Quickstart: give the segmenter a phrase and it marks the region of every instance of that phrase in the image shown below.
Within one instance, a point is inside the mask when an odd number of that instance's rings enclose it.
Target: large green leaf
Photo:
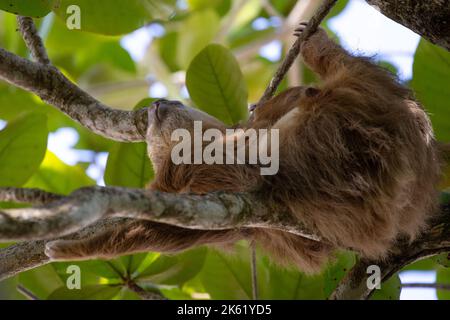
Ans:
[[[260,0],[243,0],[239,1],[234,1],[233,4],[234,7],[239,9],[235,17],[232,18],[233,23],[232,28],[233,31],[238,29],[246,25],[251,22],[255,18],[256,18],[262,8],[262,4]],[[232,8],[230,12],[232,12],[234,8]]]
[[[40,299],[45,299],[48,295],[59,287],[63,285],[64,283],[55,271],[51,265],[46,265],[38,268],[23,272],[18,276],[19,285],[20,284],[30,291]]]
[[[48,131],[47,132],[46,115],[38,113],[28,113],[8,123],[7,127],[0,132],[0,186],[22,186],[38,168],[44,156],[46,148]]]
[[[219,26],[219,17],[216,12],[211,9],[206,9],[192,14],[185,20],[178,34],[177,43],[177,61],[180,66],[185,69],[196,55],[212,41],[218,30]],[[195,32],[191,31],[195,30]]]
[[[247,100],[248,94],[244,79],[238,63],[230,51],[221,45],[213,44],[208,46],[195,57],[188,69],[186,77],[186,84],[191,97],[197,106],[208,113],[229,124],[234,124],[246,118],[247,114]]]
[[[332,293],[343,278],[348,272],[354,264],[356,259],[355,258],[355,254],[350,252],[341,252],[337,257],[335,261],[328,266],[324,271],[324,281],[325,287],[324,287],[326,298]]]
[[[38,111],[39,106],[33,98],[31,94],[18,88],[8,85],[0,85],[0,119],[7,120],[11,120],[17,117],[20,112]]]
[[[214,250],[209,250],[203,269],[198,275],[206,291],[212,299],[216,299],[247,300],[252,298],[251,274],[249,259],[245,258],[249,256],[248,250],[241,250],[232,254],[228,254]]]
[[[324,292],[325,283],[323,274],[312,275],[307,275],[303,273],[297,268],[295,266],[288,268],[275,265],[273,261],[270,257],[264,257],[262,260],[263,264],[258,264],[258,268],[257,272],[258,276],[259,292],[260,299],[275,299],[298,300],[315,300],[324,299],[327,297]]]
[[[80,289],[69,290],[66,286],[62,286],[54,291],[49,295],[48,300],[109,300],[115,297],[121,290],[121,286],[115,285],[116,286],[104,285],[93,285],[89,286],[85,286]]]
[[[437,272],[436,273],[436,283],[440,284],[449,285],[450,285],[450,269],[446,268],[438,268]],[[437,292],[437,296],[439,300],[450,300],[450,291],[448,290],[442,290],[438,289]]]
[[[445,253],[434,257],[434,259],[439,265],[444,267],[446,268],[450,268],[450,253]]]
[[[118,186],[140,188],[144,188],[153,177],[154,174],[151,162],[148,156],[147,147],[146,143],[115,143],[110,150],[106,166],[104,177],[106,184]],[[135,107],[134,110],[149,106],[154,99],[150,98],[142,99]]]
[[[80,268],[81,276],[81,286],[99,284],[100,278],[106,279],[110,282],[121,282],[121,276],[125,276],[124,274],[120,273],[115,269],[113,265],[107,261],[101,260],[86,260],[88,261],[67,262],[63,262],[53,263],[52,265],[55,270],[63,282],[66,283],[67,279],[72,274],[67,272],[68,267],[74,264]]]
[[[248,245],[244,242],[238,242],[234,248],[233,252],[228,253],[212,250],[209,251],[205,264],[197,278],[201,281],[205,291],[210,295],[212,299],[252,299],[252,280],[250,265],[250,251]],[[257,259],[258,293],[260,299],[284,299],[288,300],[297,299],[325,299],[324,286],[324,276],[321,274],[309,276],[299,271],[295,266],[289,267],[276,265],[272,258],[260,253],[258,249]]]
[[[147,154],[147,147],[145,143],[116,143],[111,149],[108,158],[104,178],[107,185],[111,185],[127,187],[144,188],[153,176],[153,171],[152,166]]]
[[[207,249],[203,247],[198,248],[181,253],[175,256],[162,255],[151,263],[148,268],[140,273],[137,277],[140,282],[144,280],[166,285],[181,285],[190,279],[197,275],[197,274],[202,268],[206,257]]]
[[[344,10],[348,3],[348,0],[341,0],[337,2],[330,11],[328,15],[327,16],[327,20],[334,17],[338,15]]]
[[[9,12],[25,16],[38,17],[42,17],[48,14],[51,10],[51,2],[54,0],[0,0],[0,9]]]
[[[439,140],[446,141],[450,140],[450,54],[449,52],[422,39],[415,54],[413,70],[413,78],[411,85],[415,91],[419,99],[424,105],[426,109],[430,114],[436,136]]]
[[[59,17],[65,21],[69,16],[66,12],[67,8],[72,5],[76,5],[80,8],[81,18],[81,30],[110,35],[116,35],[128,33],[143,26],[147,23],[154,20],[166,19],[173,13],[175,0],[129,0],[125,1],[121,0],[59,0],[54,4],[59,4],[52,9]]]
[[[87,176],[82,167],[78,166],[70,166],[64,163],[48,150],[39,170],[27,181],[25,187],[38,188],[48,191],[64,194],[68,194],[77,189],[86,186],[94,185],[95,183],[92,179]]]
[[[381,284],[381,289],[377,290],[375,290],[375,291],[371,297],[371,300],[399,300],[401,291],[401,282],[399,276],[396,274],[386,281]]]
[[[13,277],[0,281],[0,300],[26,300],[26,297],[21,294],[17,291],[18,281],[17,277]]]

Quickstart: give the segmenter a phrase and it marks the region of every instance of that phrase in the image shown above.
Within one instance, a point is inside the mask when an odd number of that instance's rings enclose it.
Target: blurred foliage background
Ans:
[[[309,19],[321,2],[305,0],[163,0],[41,0],[32,2],[19,0],[0,0],[0,46],[24,57],[29,55],[17,30],[15,13],[33,16],[54,64],[86,91],[112,107],[129,110],[149,105],[154,98],[165,96],[194,105],[230,124],[245,120],[248,103],[258,101],[283,55],[293,42],[292,32],[298,22]],[[146,147],[144,143],[130,144],[114,142],[93,134],[32,94],[0,82],[0,186],[34,187],[65,194],[83,186],[101,184],[142,188],[153,178],[152,166],[146,155]],[[158,292],[171,299],[251,299],[250,251],[246,242],[239,242],[233,255],[211,248],[199,248],[171,256],[149,253],[123,257],[110,261],[93,261],[70,263],[54,263],[26,272],[0,283],[0,299],[26,299],[16,290],[17,286],[25,288],[40,299],[140,299],[125,283],[130,279],[146,290]],[[326,299],[340,280],[356,261],[353,253],[343,252],[318,275],[309,277],[294,269],[276,267],[262,252],[258,252],[257,261],[260,299]],[[450,53],[421,39],[414,57],[413,77],[405,80],[414,90],[431,115],[438,140],[450,141]],[[449,256],[443,255],[412,264],[404,270],[436,270],[436,282],[450,284]],[[290,86],[317,82],[315,77],[299,60],[290,71],[280,90]],[[396,274],[376,292],[373,299],[399,299],[401,290],[400,278]],[[77,264],[82,270],[82,290],[67,290],[67,266]],[[66,27],[67,7],[75,4],[81,8],[81,30],[70,30]],[[261,54],[261,48],[275,40],[282,46],[281,55],[268,57]],[[328,20],[341,14],[348,2],[341,0],[322,25],[337,41],[341,41],[328,27]],[[437,290],[438,299],[450,299],[450,291]],[[396,73],[396,67],[379,58],[379,63]],[[51,151],[58,148],[67,152],[63,159]],[[1,207],[10,207],[14,204],[2,203]],[[443,191],[450,183],[444,182]]]

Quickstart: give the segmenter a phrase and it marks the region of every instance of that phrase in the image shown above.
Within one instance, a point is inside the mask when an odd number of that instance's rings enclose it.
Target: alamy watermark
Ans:
[[[66,12],[69,16],[66,20],[66,25],[69,30],[80,30],[81,28],[81,9],[79,6],[75,5],[71,5],[67,7]]]
[[[245,130],[241,129],[226,129],[225,134],[218,129],[210,128],[203,132],[202,121],[194,121],[194,126],[193,135],[189,130],[180,128],[173,131],[171,136],[171,140],[178,143],[172,148],[171,159],[174,164],[223,164],[227,165],[234,164],[256,164],[260,165],[260,171],[261,175],[275,175],[279,169],[279,129],[249,129]],[[210,142],[206,145],[205,146],[205,142]]]
[[[72,290],[80,290],[81,288],[81,270],[79,266],[75,265],[71,265],[67,267],[66,272],[69,275],[66,281],[66,285],[67,289]]]
[[[366,273],[371,275],[367,278],[366,284],[368,289],[372,290],[375,289],[381,289],[381,270],[379,266],[377,265],[371,265],[367,267]]]

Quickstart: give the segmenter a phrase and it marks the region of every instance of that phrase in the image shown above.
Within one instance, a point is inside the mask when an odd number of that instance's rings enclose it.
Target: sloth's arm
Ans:
[[[301,53],[306,64],[324,80],[337,79],[351,75],[353,77],[360,75],[366,78],[365,71],[373,69],[376,66],[369,62],[367,58],[356,57],[351,55],[339,45],[329,38],[325,31],[319,28],[311,37],[302,44]],[[297,34],[302,31],[303,27],[297,29]]]

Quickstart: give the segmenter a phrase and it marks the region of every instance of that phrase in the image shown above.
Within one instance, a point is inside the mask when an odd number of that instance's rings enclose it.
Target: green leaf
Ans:
[[[450,268],[450,253],[445,253],[434,257],[434,260],[440,265],[446,268]]]
[[[64,194],[68,194],[75,190],[85,186],[95,185],[95,182],[87,176],[81,166],[70,166],[64,163],[48,150],[39,170],[28,180],[24,187],[39,188],[50,192],[54,192]]]
[[[370,299],[373,300],[399,300],[401,291],[401,282],[399,277],[398,274],[396,274],[386,281],[381,284],[381,289],[376,289],[374,293],[371,297]]]
[[[0,0],[0,9],[18,15],[34,17],[42,17],[48,14],[51,10],[51,2],[54,0],[31,0],[33,1],[27,0]]]
[[[211,249],[209,250],[205,261],[204,266],[198,276],[206,291],[212,299],[230,299],[235,300],[240,299],[249,300],[252,296],[251,277],[248,248],[244,248],[236,244],[236,251],[230,254]]]
[[[154,39],[152,44],[155,45],[159,53],[161,58],[170,70],[170,71],[174,72],[180,70],[177,59],[177,54],[178,32],[167,32],[163,37]]]
[[[46,120],[46,115],[38,113],[29,113],[12,120],[0,133],[0,186],[22,186],[38,168],[44,157],[47,143],[47,138],[48,134]]]
[[[436,262],[435,257],[432,257],[430,258],[419,260],[403,268],[402,271],[406,271],[423,270],[435,270],[436,268]]]
[[[0,281],[0,300],[27,300],[25,299],[27,298],[17,291],[18,281],[17,277],[13,277]]]
[[[199,108],[221,120],[228,124],[234,124],[246,118],[247,114],[247,100],[248,94],[244,79],[238,63],[230,51],[221,45],[213,44],[208,46],[197,55],[192,62],[187,71],[186,80],[186,84],[192,99]]]
[[[109,64],[114,67],[121,70],[134,74],[136,71],[136,66],[129,53],[122,47],[118,41],[108,41],[108,42],[96,44],[95,47],[86,48],[80,52],[78,51],[79,58],[77,61],[79,68],[88,70],[89,68],[97,65],[100,63],[105,64]],[[79,54],[83,52],[85,54]]]
[[[59,288],[52,292],[48,298],[48,300],[109,300],[115,297],[121,290],[121,286],[95,285],[85,286],[78,290],[77,289],[69,290],[65,285]]]
[[[247,242],[239,242],[235,246],[233,251],[229,254],[217,251],[209,251],[204,267],[198,276],[206,292],[214,299],[252,299],[252,290],[250,262],[250,250]],[[257,271],[260,299],[284,299],[288,300],[297,299],[325,299],[324,288],[324,278],[322,274],[310,276],[300,272],[296,266],[289,267],[276,265],[271,257],[265,255],[258,250],[257,253]]]
[[[208,8],[214,8],[219,15],[222,16],[228,12],[230,10],[232,2],[231,0],[187,0],[190,9],[195,10],[202,10]]]
[[[121,276],[113,267],[108,261],[100,260],[90,260],[86,261],[66,262],[52,263],[52,265],[57,273],[65,284],[66,280],[71,274],[67,274],[67,268],[72,265],[76,265],[80,268],[81,276],[81,285],[88,285],[99,284],[100,278],[104,278],[110,280],[112,282],[116,282],[121,280]]]
[[[192,13],[184,22],[178,34],[177,53],[177,60],[179,65],[184,69],[189,65],[194,57],[212,41],[219,28],[219,17],[216,12],[211,9],[207,9],[198,12]],[[195,32],[191,31],[195,30]]]
[[[202,268],[206,257],[207,249],[203,247],[200,247],[174,256],[160,255],[148,268],[138,275],[137,279],[142,280],[148,280],[155,283],[170,285],[181,285],[196,275]]]
[[[143,141],[142,143],[115,143],[110,150],[106,166],[104,177],[105,183],[108,185],[139,188],[144,188],[153,177],[154,174],[151,162],[148,157],[147,146]],[[150,98],[146,98],[139,102],[134,109],[135,110],[149,106],[154,99]]]
[[[413,78],[411,85],[415,91],[419,99],[424,105],[425,108],[430,115],[437,139],[444,141],[450,141],[450,109],[448,104],[450,100],[450,52],[449,52],[422,39],[415,54],[413,69]]]
[[[146,143],[116,143],[111,149],[108,158],[104,176],[105,182],[108,185],[139,188],[144,188],[153,176],[153,171],[152,166],[147,154],[147,148]]]
[[[313,275],[307,275],[303,273],[295,267],[288,268],[275,265],[270,257],[265,257],[262,259],[263,264],[258,266],[258,282],[260,285],[260,292],[259,292],[261,299],[275,299],[298,300],[314,300],[325,299],[324,289],[325,283],[323,274]]]
[[[240,8],[236,16],[233,20],[233,25],[232,30],[236,30],[250,23],[253,19],[257,17],[262,7],[260,0],[248,0],[244,1],[234,1],[233,6],[240,6],[243,4]]]
[[[446,268],[438,268],[438,269],[436,273],[436,283],[441,284],[450,285],[450,269]],[[450,291],[448,290],[439,290],[439,288],[436,292],[439,300],[450,300]]]
[[[46,265],[35,269],[20,273],[18,277],[19,279],[19,283],[29,290],[35,295],[42,299],[48,298],[46,297],[57,288],[65,284],[63,282],[51,265]]]
[[[342,1],[338,1],[332,8],[327,16],[327,20],[332,18],[340,14],[346,7],[348,3],[348,0],[340,0]]]
[[[192,297],[187,293],[182,290],[182,289],[176,287],[174,288],[161,288],[160,290],[163,295],[167,298],[171,300],[192,300]]]
[[[138,277],[141,273],[149,267],[161,254],[159,253],[154,252],[151,252],[147,253],[142,253],[133,255],[128,269],[131,276],[134,278]]]
[[[71,16],[65,12],[70,5],[76,5],[80,8],[81,22],[81,31],[86,31],[109,35],[116,35],[128,33],[143,26],[148,23],[155,20],[166,20],[174,11],[175,0],[129,0],[125,1],[121,0],[59,0],[54,3],[58,5],[52,9],[64,22]]]
[[[326,268],[324,272],[325,291],[325,295],[328,297],[334,290],[343,278],[352,267],[355,263],[356,259],[355,258],[355,254],[350,252],[341,252],[337,257],[336,261]]]
[[[20,112],[38,111],[38,107],[36,102],[33,98],[31,94],[18,88],[8,85],[0,85],[0,119],[7,120],[11,120],[17,117]]]
[[[137,277],[153,263],[161,255],[158,253],[151,252],[147,253],[141,253],[119,257],[118,259],[112,260],[108,262],[114,264],[114,268],[123,274],[123,276],[131,277],[133,279]]]

